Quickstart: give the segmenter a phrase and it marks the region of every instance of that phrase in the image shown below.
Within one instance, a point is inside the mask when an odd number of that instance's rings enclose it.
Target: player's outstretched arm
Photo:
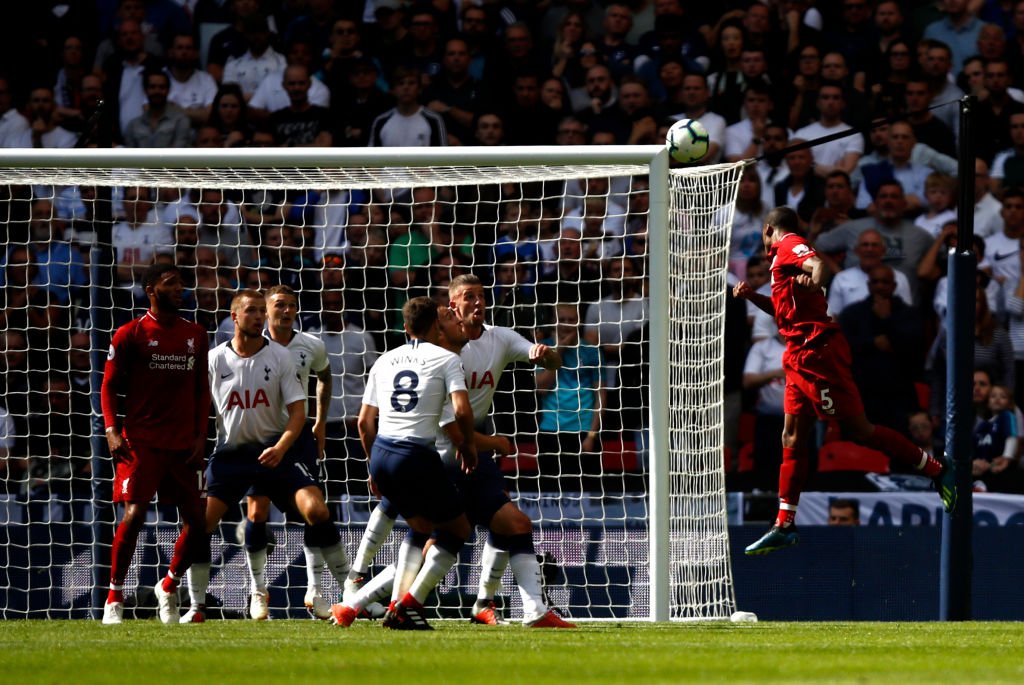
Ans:
[[[733,287],[733,293],[734,297],[740,298],[748,300],[761,310],[772,316],[775,314],[773,305],[770,297],[758,293],[745,281],[740,281]]]
[[[531,362],[549,370],[556,370],[560,368],[562,364],[562,359],[560,354],[554,349],[542,343],[532,345],[529,354],[529,358]]]

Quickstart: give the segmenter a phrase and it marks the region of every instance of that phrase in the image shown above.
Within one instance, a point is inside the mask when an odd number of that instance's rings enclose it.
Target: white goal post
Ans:
[[[141,265],[165,258],[189,269],[191,310],[217,342],[226,291],[284,281],[298,286],[305,327],[335,334],[331,441],[326,462],[327,491],[351,555],[373,502],[360,486],[366,469],[343,413],[358,385],[351,340],[363,340],[378,353],[398,339],[393,319],[403,297],[444,292],[445,279],[459,272],[477,272],[500,301],[490,301],[489,320],[541,338],[560,334],[557,305],[566,304],[580,316],[579,341],[572,348],[577,395],[606,392],[595,451],[568,458],[563,434],[587,434],[588,426],[551,429],[565,386],[535,390],[532,369],[508,369],[495,399],[495,427],[514,441],[518,452],[501,460],[513,498],[534,520],[537,551],[546,555],[549,599],[577,619],[726,620],[736,609],[730,562],[723,466],[723,341],[729,236],[742,163],[673,169],[662,146],[571,146],[556,147],[336,149],[0,150],[3,302],[0,332],[5,376],[0,425],[0,618],[97,616],[107,586],[102,566],[116,514],[109,501],[110,471],[97,400],[103,360],[113,328],[143,311],[137,285]],[[268,567],[274,616],[302,615],[301,530],[275,518],[277,544]],[[176,535],[174,513],[156,505],[140,541],[126,591],[151,587]],[[214,539],[214,578],[210,589],[228,617],[247,597],[244,564],[225,526]],[[436,610],[440,616],[462,616],[475,593],[481,532],[439,590]],[[508,572],[502,595],[510,616],[521,610]],[[393,560],[398,528],[377,562]],[[140,591],[136,616],[147,615]]]

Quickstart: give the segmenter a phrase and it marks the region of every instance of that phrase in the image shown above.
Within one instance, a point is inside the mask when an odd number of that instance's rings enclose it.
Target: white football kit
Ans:
[[[485,423],[489,415],[494,394],[502,373],[509,364],[519,361],[529,361],[529,354],[532,344],[521,335],[510,328],[485,325],[481,338],[467,342],[462,349],[460,355],[467,382],[469,399],[473,410],[474,420],[478,428]],[[447,464],[455,461],[455,449],[443,428],[439,431],[436,444],[437,450]],[[454,420],[454,414],[447,407],[440,423],[442,427]]]
[[[287,405],[306,398],[306,392],[299,382],[291,355],[286,348],[267,339],[263,348],[250,357],[240,357],[233,348],[231,340],[214,348],[209,354],[209,376],[212,399],[217,412],[218,434],[218,447],[235,447],[254,444],[266,444],[279,438],[287,426]]]
[[[324,342],[316,336],[302,331],[293,331],[293,336],[291,340],[285,347],[292,357],[295,363],[297,379],[304,393],[308,393],[310,373],[319,373],[330,366]],[[287,419],[287,411],[285,407],[284,414]]]
[[[370,372],[362,404],[378,407],[379,416],[378,436],[407,441],[434,446],[443,407],[450,401],[450,395],[457,391],[467,390],[466,381],[458,356],[438,346],[419,340],[414,340],[407,344],[383,354],[376,362]]]

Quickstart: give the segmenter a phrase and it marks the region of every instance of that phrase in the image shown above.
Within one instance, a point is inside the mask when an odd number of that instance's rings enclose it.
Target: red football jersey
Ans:
[[[789,343],[796,345],[806,344],[824,333],[829,333],[839,328],[838,324],[831,320],[827,312],[827,300],[822,290],[807,288],[797,285],[794,278],[804,272],[802,266],[807,259],[815,255],[814,248],[798,234],[790,233],[774,244],[769,253],[771,259],[771,297],[775,312],[775,321],[782,336]]]
[[[118,409],[124,416],[122,429],[129,443],[156,446],[166,449],[191,449],[199,436],[206,434],[210,399],[208,375],[208,339],[206,331],[196,324],[177,317],[168,324],[162,324],[148,311],[142,317],[122,326],[115,332],[109,349],[101,391],[105,426],[117,425]],[[119,404],[118,394],[124,394],[124,402]]]

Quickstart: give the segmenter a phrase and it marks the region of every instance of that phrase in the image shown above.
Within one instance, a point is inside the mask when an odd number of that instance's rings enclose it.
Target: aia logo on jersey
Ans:
[[[226,409],[227,412],[234,408],[251,409],[261,406],[271,407],[265,390],[261,388],[254,393],[247,389],[242,393],[236,390],[231,392]]]
[[[478,389],[486,387],[495,387],[495,381],[491,370],[487,370],[481,375],[474,371],[468,379],[469,389]]]
[[[159,346],[159,341],[154,339],[155,340],[150,340],[148,344],[149,347],[155,347]]]

